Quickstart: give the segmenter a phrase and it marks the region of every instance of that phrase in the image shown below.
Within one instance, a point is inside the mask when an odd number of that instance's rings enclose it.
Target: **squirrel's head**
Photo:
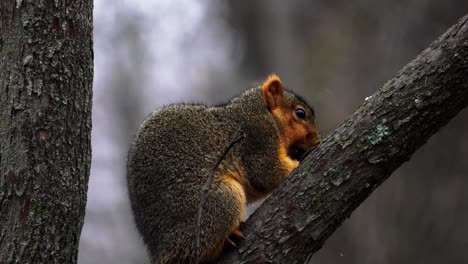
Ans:
[[[280,137],[280,155],[283,155],[290,159],[291,167],[296,167],[305,153],[320,143],[320,139],[315,122],[315,114],[312,108],[306,102],[296,95],[289,91],[285,91],[282,83],[280,79],[277,75],[270,75],[261,87],[264,104],[275,120],[279,129]]]

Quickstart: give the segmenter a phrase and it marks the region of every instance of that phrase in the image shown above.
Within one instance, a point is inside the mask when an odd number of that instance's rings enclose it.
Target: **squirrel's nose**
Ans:
[[[315,138],[314,143],[313,141],[313,146],[316,146],[320,144],[321,142],[321,138],[318,134]]]
[[[313,147],[319,145],[321,142],[321,138],[319,134],[317,133],[309,133],[307,136],[307,141],[310,142],[311,146],[309,147]]]

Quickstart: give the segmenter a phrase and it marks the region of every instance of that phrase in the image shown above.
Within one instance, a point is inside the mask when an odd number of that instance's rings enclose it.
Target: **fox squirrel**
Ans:
[[[292,170],[298,166],[302,155],[321,141],[316,128],[314,112],[301,98],[289,91],[284,90],[282,82],[278,76],[271,74],[261,86],[248,90],[225,105],[217,107],[208,107],[204,105],[184,105],[178,104],[165,107],[152,113],[139,128],[128,155],[128,183],[130,200],[136,223],[154,263],[194,263],[196,258],[195,236],[197,212],[200,201],[200,194],[212,167],[228,144],[232,135],[242,125],[245,138],[233,147],[224,158],[218,168],[207,195],[201,225],[200,242],[200,262],[205,263],[215,260],[220,254],[230,235],[242,236],[238,228],[241,221],[245,220],[245,211],[246,205],[266,196],[282,183]]]

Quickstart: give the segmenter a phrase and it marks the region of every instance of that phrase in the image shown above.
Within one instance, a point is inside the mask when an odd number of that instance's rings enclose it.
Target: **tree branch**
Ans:
[[[237,249],[223,256],[219,263],[304,263],[309,256],[321,248],[325,241],[352,212],[363,201],[404,162],[435,133],[468,104],[468,14],[406,66],[377,92],[366,100],[362,106],[326,139],[313,153],[309,154],[283,185],[249,218],[243,229],[246,239]]]

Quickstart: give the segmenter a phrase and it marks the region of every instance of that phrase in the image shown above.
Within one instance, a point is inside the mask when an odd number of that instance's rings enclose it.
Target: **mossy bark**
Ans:
[[[43,0],[0,0],[0,263],[76,263],[79,238],[83,223],[91,156],[91,146],[90,141],[93,69],[92,34],[92,0],[61,1]]]
[[[468,104],[468,16],[465,16],[415,59],[406,66],[377,92],[365,100],[364,104],[323,142],[315,152],[310,154],[288,179],[248,220],[243,230],[246,240],[240,244],[238,248],[225,255],[218,263],[303,263],[315,252],[320,249],[325,241],[358,206],[384,181],[435,133]]]

